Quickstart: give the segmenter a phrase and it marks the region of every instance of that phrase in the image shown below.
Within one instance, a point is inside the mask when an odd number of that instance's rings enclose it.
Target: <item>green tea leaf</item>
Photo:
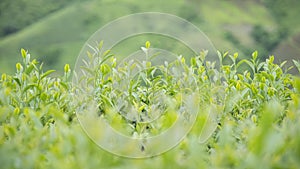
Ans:
[[[46,72],[42,74],[41,79],[45,78],[46,77],[52,73],[56,71],[54,70],[50,70],[46,71]]]

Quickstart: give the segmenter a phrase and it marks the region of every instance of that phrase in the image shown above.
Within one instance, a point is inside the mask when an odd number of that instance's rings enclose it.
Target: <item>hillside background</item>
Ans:
[[[69,63],[73,66],[82,47],[87,39],[97,30],[111,21],[125,15],[141,12],[161,12],[173,14],[186,19],[197,26],[207,35],[218,50],[222,51],[239,52],[241,58],[249,57],[254,50],[258,50],[262,60],[270,55],[275,55],[278,61],[286,60],[290,61],[293,59],[300,60],[300,0],[246,0],[242,1],[238,0],[177,0],[149,1],[119,0],[20,0],[13,1],[9,0],[0,0],[0,73],[6,72],[10,73],[15,71],[15,63],[20,61],[20,48],[24,48],[31,53],[31,57],[43,62],[46,69],[50,69],[62,70],[65,63]],[[136,45],[143,45],[143,38],[136,38],[140,40],[140,44]],[[159,42],[152,44],[158,47],[160,46]],[[135,45],[130,49],[139,49]]]

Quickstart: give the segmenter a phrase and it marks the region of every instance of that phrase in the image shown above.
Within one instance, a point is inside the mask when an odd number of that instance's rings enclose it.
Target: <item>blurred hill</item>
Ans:
[[[64,64],[67,63],[73,64],[86,40],[97,30],[111,21],[125,15],[141,12],[161,12],[173,14],[186,19],[197,26],[207,35],[218,50],[234,52],[238,51],[241,57],[248,57],[254,50],[258,50],[262,59],[274,54],[280,60],[290,60],[294,59],[299,60],[300,52],[300,23],[298,18],[300,17],[300,1],[296,0],[247,0],[243,1],[235,0],[183,0],[145,1],[123,0],[85,0],[87,1],[73,0],[69,1],[65,0],[58,1],[54,0],[21,0],[17,1],[5,0],[1,0],[0,5],[0,73],[7,72],[13,72],[15,63],[20,60],[20,47],[30,51],[32,57],[44,62],[45,67],[53,69],[62,70]],[[158,47],[159,44],[151,43]],[[135,49],[135,46],[130,49]]]

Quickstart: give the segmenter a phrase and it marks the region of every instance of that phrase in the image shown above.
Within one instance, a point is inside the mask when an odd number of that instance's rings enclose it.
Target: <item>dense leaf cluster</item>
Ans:
[[[67,64],[64,68],[64,75],[60,77],[49,76],[54,70],[43,72],[42,65],[30,59],[30,54],[21,49],[23,63],[16,63],[16,73],[12,75],[2,74],[0,84],[0,162],[2,168],[300,168],[300,136],[300,80],[282,69],[284,62],[280,65],[275,64],[273,55],[265,61],[258,61],[258,52],[253,52],[252,59],[237,61],[238,54],[219,53],[219,64],[207,61],[205,51],[201,52],[199,56],[192,57],[188,65],[183,57],[178,57],[174,62],[155,65],[148,60],[142,61],[130,61],[119,64],[109,51],[87,55],[90,59],[82,69],[85,76],[79,80],[81,84],[87,84],[85,90],[91,89],[91,99],[97,101],[98,117],[106,119],[112,126],[128,135],[157,134],[170,126],[176,119],[176,112],[182,111],[182,104],[178,102],[184,93],[195,92],[199,95],[198,100],[201,104],[196,122],[188,136],[175,148],[157,157],[139,160],[119,157],[98,148],[86,135],[81,128],[74,114],[84,103],[79,103],[73,100],[74,95],[83,87],[70,83],[71,67]],[[150,116],[157,108],[164,116],[160,118],[153,124],[146,124],[141,120]],[[138,116],[134,121],[123,118],[126,109],[137,112]],[[165,103],[157,97],[159,92],[161,97],[169,98]],[[169,105],[175,105],[170,112]],[[149,45],[143,50],[148,51]],[[296,66],[300,63],[295,62]]]

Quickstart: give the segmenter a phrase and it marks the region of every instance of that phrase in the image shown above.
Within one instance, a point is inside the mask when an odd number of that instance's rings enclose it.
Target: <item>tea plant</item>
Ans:
[[[202,51],[198,56],[192,57],[188,65],[182,56],[170,63],[156,64],[149,60],[120,62],[108,51],[101,52],[101,45],[92,53],[88,53],[86,63],[77,77],[71,84],[71,68],[67,63],[64,68],[64,74],[61,78],[54,74],[54,70],[43,71],[43,66],[35,60],[30,60],[30,54],[22,48],[21,53],[23,63],[16,63],[16,73],[12,75],[2,74],[0,84],[0,160],[1,168],[299,168],[300,164],[300,79],[283,70],[284,62],[279,65],[274,63],[274,55],[263,61],[258,60],[258,52],[253,52],[251,60],[238,60],[238,54],[218,53],[220,65],[206,60],[207,51]],[[75,116],[75,112],[84,108],[88,99],[93,100],[97,103],[97,118],[103,118],[117,130],[128,136],[139,137],[145,137],[149,135],[156,135],[168,129],[176,120],[178,113],[185,113],[183,95],[196,92],[199,105],[199,111],[196,122],[187,137],[175,148],[159,156],[139,160],[119,157],[102,150],[86,136]],[[81,92],[88,92],[87,100],[77,100],[73,96]],[[147,43],[144,49],[148,49],[151,43]],[[295,65],[300,71],[298,62],[294,61]],[[148,121],[153,118],[157,120]]]

